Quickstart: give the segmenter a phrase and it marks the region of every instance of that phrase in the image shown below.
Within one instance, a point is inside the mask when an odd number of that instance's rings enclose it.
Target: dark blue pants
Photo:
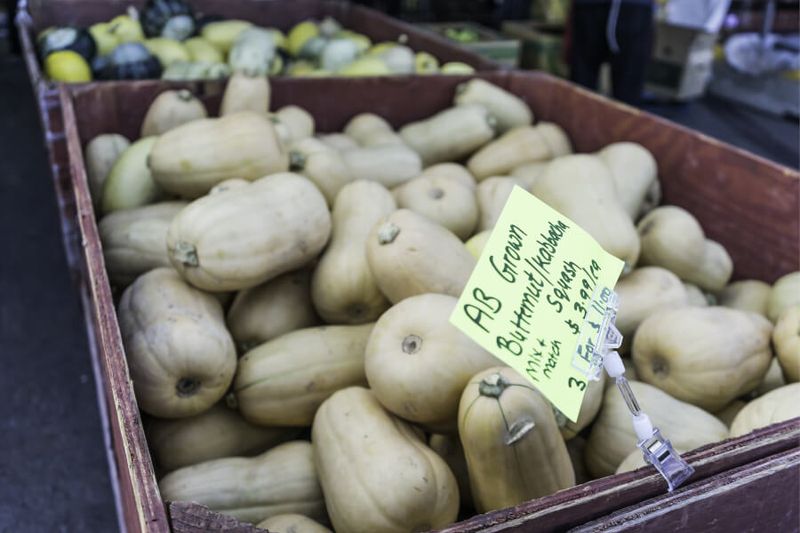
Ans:
[[[611,2],[574,2],[572,14],[572,41],[570,57],[570,78],[575,82],[593,90],[597,89],[599,70],[602,63],[610,62],[611,71],[612,91],[614,98],[630,104],[637,104],[641,96],[644,85],[646,68],[651,54],[653,35],[653,10],[652,5],[625,2],[621,4],[615,32],[619,49],[619,53],[614,53],[609,47],[606,30]]]

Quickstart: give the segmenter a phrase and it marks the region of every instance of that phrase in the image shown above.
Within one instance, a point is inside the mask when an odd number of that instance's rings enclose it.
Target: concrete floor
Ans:
[[[0,319],[0,391],[4,391],[0,403],[0,532],[112,532],[118,528],[97,406],[96,395],[78,293],[68,276],[54,194],[34,99],[21,59],[0,60],[0,205]]]
[[[78,294],[67,274],[55,200],[33,96],[21,59],[0,59],[0,228],[0,291],[0,352],[4,361],[0,376],[0,390],[5,391],[0,407],[0,532],[116,531],[117,523],[100,426],[94,385]],[[734,109],[714,99],[681,106],[648,105],[650,111],[683,123],[787,165],[798,166],[798,124],[742,109]]]

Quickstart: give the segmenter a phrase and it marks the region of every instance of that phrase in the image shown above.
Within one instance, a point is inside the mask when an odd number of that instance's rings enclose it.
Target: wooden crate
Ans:
[[[375,42],[397,40],[402,34],[408,37],[407,43],[411,48],[430,52],[442,61],[460,61],[471,65],[480,71],[499,69],[500,65],[484,57],[464,49],[444,38],[383,14],[378,11],[339,0],[293,0],[289,2],[278,0],[190,0],[197,12],[218,14],[251,21],[259,25],[272,26],[287,30],[300,21],[310,18],[320,19],[331,15],[348,28],[366,34]],[[51,25],[76,25],[85,26],[123,13],[130,4],[141,8],[146,0],[19,0],[19,9],[16,20],[26,64],[39,107],[41,121],[56,189],[66,193],[69,177],[67,154],[58,91],[60,84],[51,82],[44,77],[36,52],[35,37],[38,32]],[[73,278],[79,273],[78,259],[72,252],[80,235],[77,227],[68,222],[61,226],[68,262]],[[63,221],[74,220],[74,213],[69,213],[67,205],[60,205]],[[114,82],[93,82],[101,84]]]
[[[689,208],[699,219],[709,235],[727,247],[735,262],[735,277],[770,280],[797,268],[800,254],[800,174],[635,109],[608,100],[543,73],[498,73],[479,76],[524,97],[539,119],[557,122],[568,132],[578,151],[593,151],[610,142],[626,140],[640,142],[653,152],[659,164],[665,202]],[[146,107],[168,85],[155,81],[111,83],[60,91],[72,179],[65,202],[75,214],[82,245],[74,254],[80,258],[81,287],[89,304],[90,334],[103,376],[101,384],[108,408],[118,469],[124,519],[130,530],[165,531],[254,530],[194,504],[166,503],[161,500],[129,377],[84,168],[82,146],[99,133],[118,132],[135,138]],[[796,447],[800,436],[800,418],[692,452],[686,455],[697,471],[691,482],[674,495],[666,494],[664,482],[649,469],[604,478],[508,509],[480,515],[450,527],[446,531],[515,530],[557,531],[597,520],[630,506],[674,505],[689,514],[700,509],[692,498],[676,500],[676,495],[691,494],[742,468],[746,474],[757,461],[779,461],[772,466],[746,475],[742,483],[764,484],[766,477],[783,484],[788,466],[797,465],[797,455],[780,455]],[[449,105],[456,85],[468,78],[433,76],[424,77],[342,80],[277,79],[273,83],[273,105],[300,104],[315,117],[319,131],[336,131],[355,113],[369,111],[384,115],[394,126],[425,117]],[[212,115],[219,105],[222,84],[184,83],[206,102]],[[773,496],[789,510],[798,503],[788,485]],[[640,522],[654,529],[666,524],[664,514],[653,511]],[[742,491],[728,491],[726,501],[742,501]],[[759,515],[759,524],[770,530],[770,521]],[[415,95],[413,105],[408,105],[408,94]]]

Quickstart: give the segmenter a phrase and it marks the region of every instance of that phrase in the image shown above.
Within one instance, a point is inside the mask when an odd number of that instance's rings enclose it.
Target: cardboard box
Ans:
[[[543,73],[501,72],[479,76],[516,94],[528,103],[538,120],[553,121],[565,129],[577,152],[593,152],[612,142],[633,141],[648,147],[657,161],[664,202],[684,207],[698,218],[707,236],[725,245],[734,262],[736,279],[753,278],[771,282],[781,275],[797,269],[800,241],[797,215],[800,210],[800,174],[796,172],[644,112],[610,100]],[[111,480],[119,487],[125,523],[129,531],[257,531],[252,527],[189,502],[162,501],[130,380],[85,171],[82,151],[87,142],[99,133],[118,132],[135,139],[145,110],[160,92],[178,86],[190,89],[205,102],[212,117],[217,113],[224,84],[144,82],[111,83],[60,90],[61,111],[66,132],[70,178],[58,193],[79,232],[79,240],[67,244],[79,259],[79,279],[92,352],[103,377],[98,383],[107,406],[118,475]],[[681,490],[668,494],[663,480],[651,468],[603,478],[509,508],[476,516],[447,527],[447,532],[508,531],[564,531],[596,519],[611,524],[623,519],[639,531],[670,531],[680,527],[690,530],[785,530],[797,523],[796,472],[799,459],[800,418],[741,437],[711,445],[684,455],[697,472]],[[360,112],[375,112],[396,127],[431,115],[451,105],[456,86],[470,78],[458,76],[365,79],[278,79],[273,82],[273,108],[295,103],[313,114],[319,132],[338,131],[351,117]],[[771,488],[757,506],[752,506],[752,489]]]
[[[701,29],[694,29],[675,25],[660,21],[656,26],[652,57],[647,71],[646,90],[658,96],[678,100],[687,100],[699,97],[704,93],[712,75],[714,56],[714,46],[717,37],[717,33],[709,33]]]

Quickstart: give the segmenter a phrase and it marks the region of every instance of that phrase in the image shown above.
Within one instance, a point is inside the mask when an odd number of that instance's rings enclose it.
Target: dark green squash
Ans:
[[[181,0],[148,0],[140,15],[141,23],[145,34],[149,37],[164,37],[180,41],[184,40],[194,34],[196,30],[196,25],[192,9],[187,3]]]
[[[105,80],[118,79],[143,79],[160,78],[162,71],[162,66],[156,57],[152,54],[141,43],[123,43],[116,47],[113,52],[106,57],[99,57],[91,64],[96,78]]]
[[[82,56],[87,62],[91,62],[96,54],[96,44],[92,36],[86,29],[71,27],[59,27],[57,28],[50,28],[41,33],[38,38],[38,43],[40,58],[43,61],[49,54],[57,51],[70,50],[75,52]]]

